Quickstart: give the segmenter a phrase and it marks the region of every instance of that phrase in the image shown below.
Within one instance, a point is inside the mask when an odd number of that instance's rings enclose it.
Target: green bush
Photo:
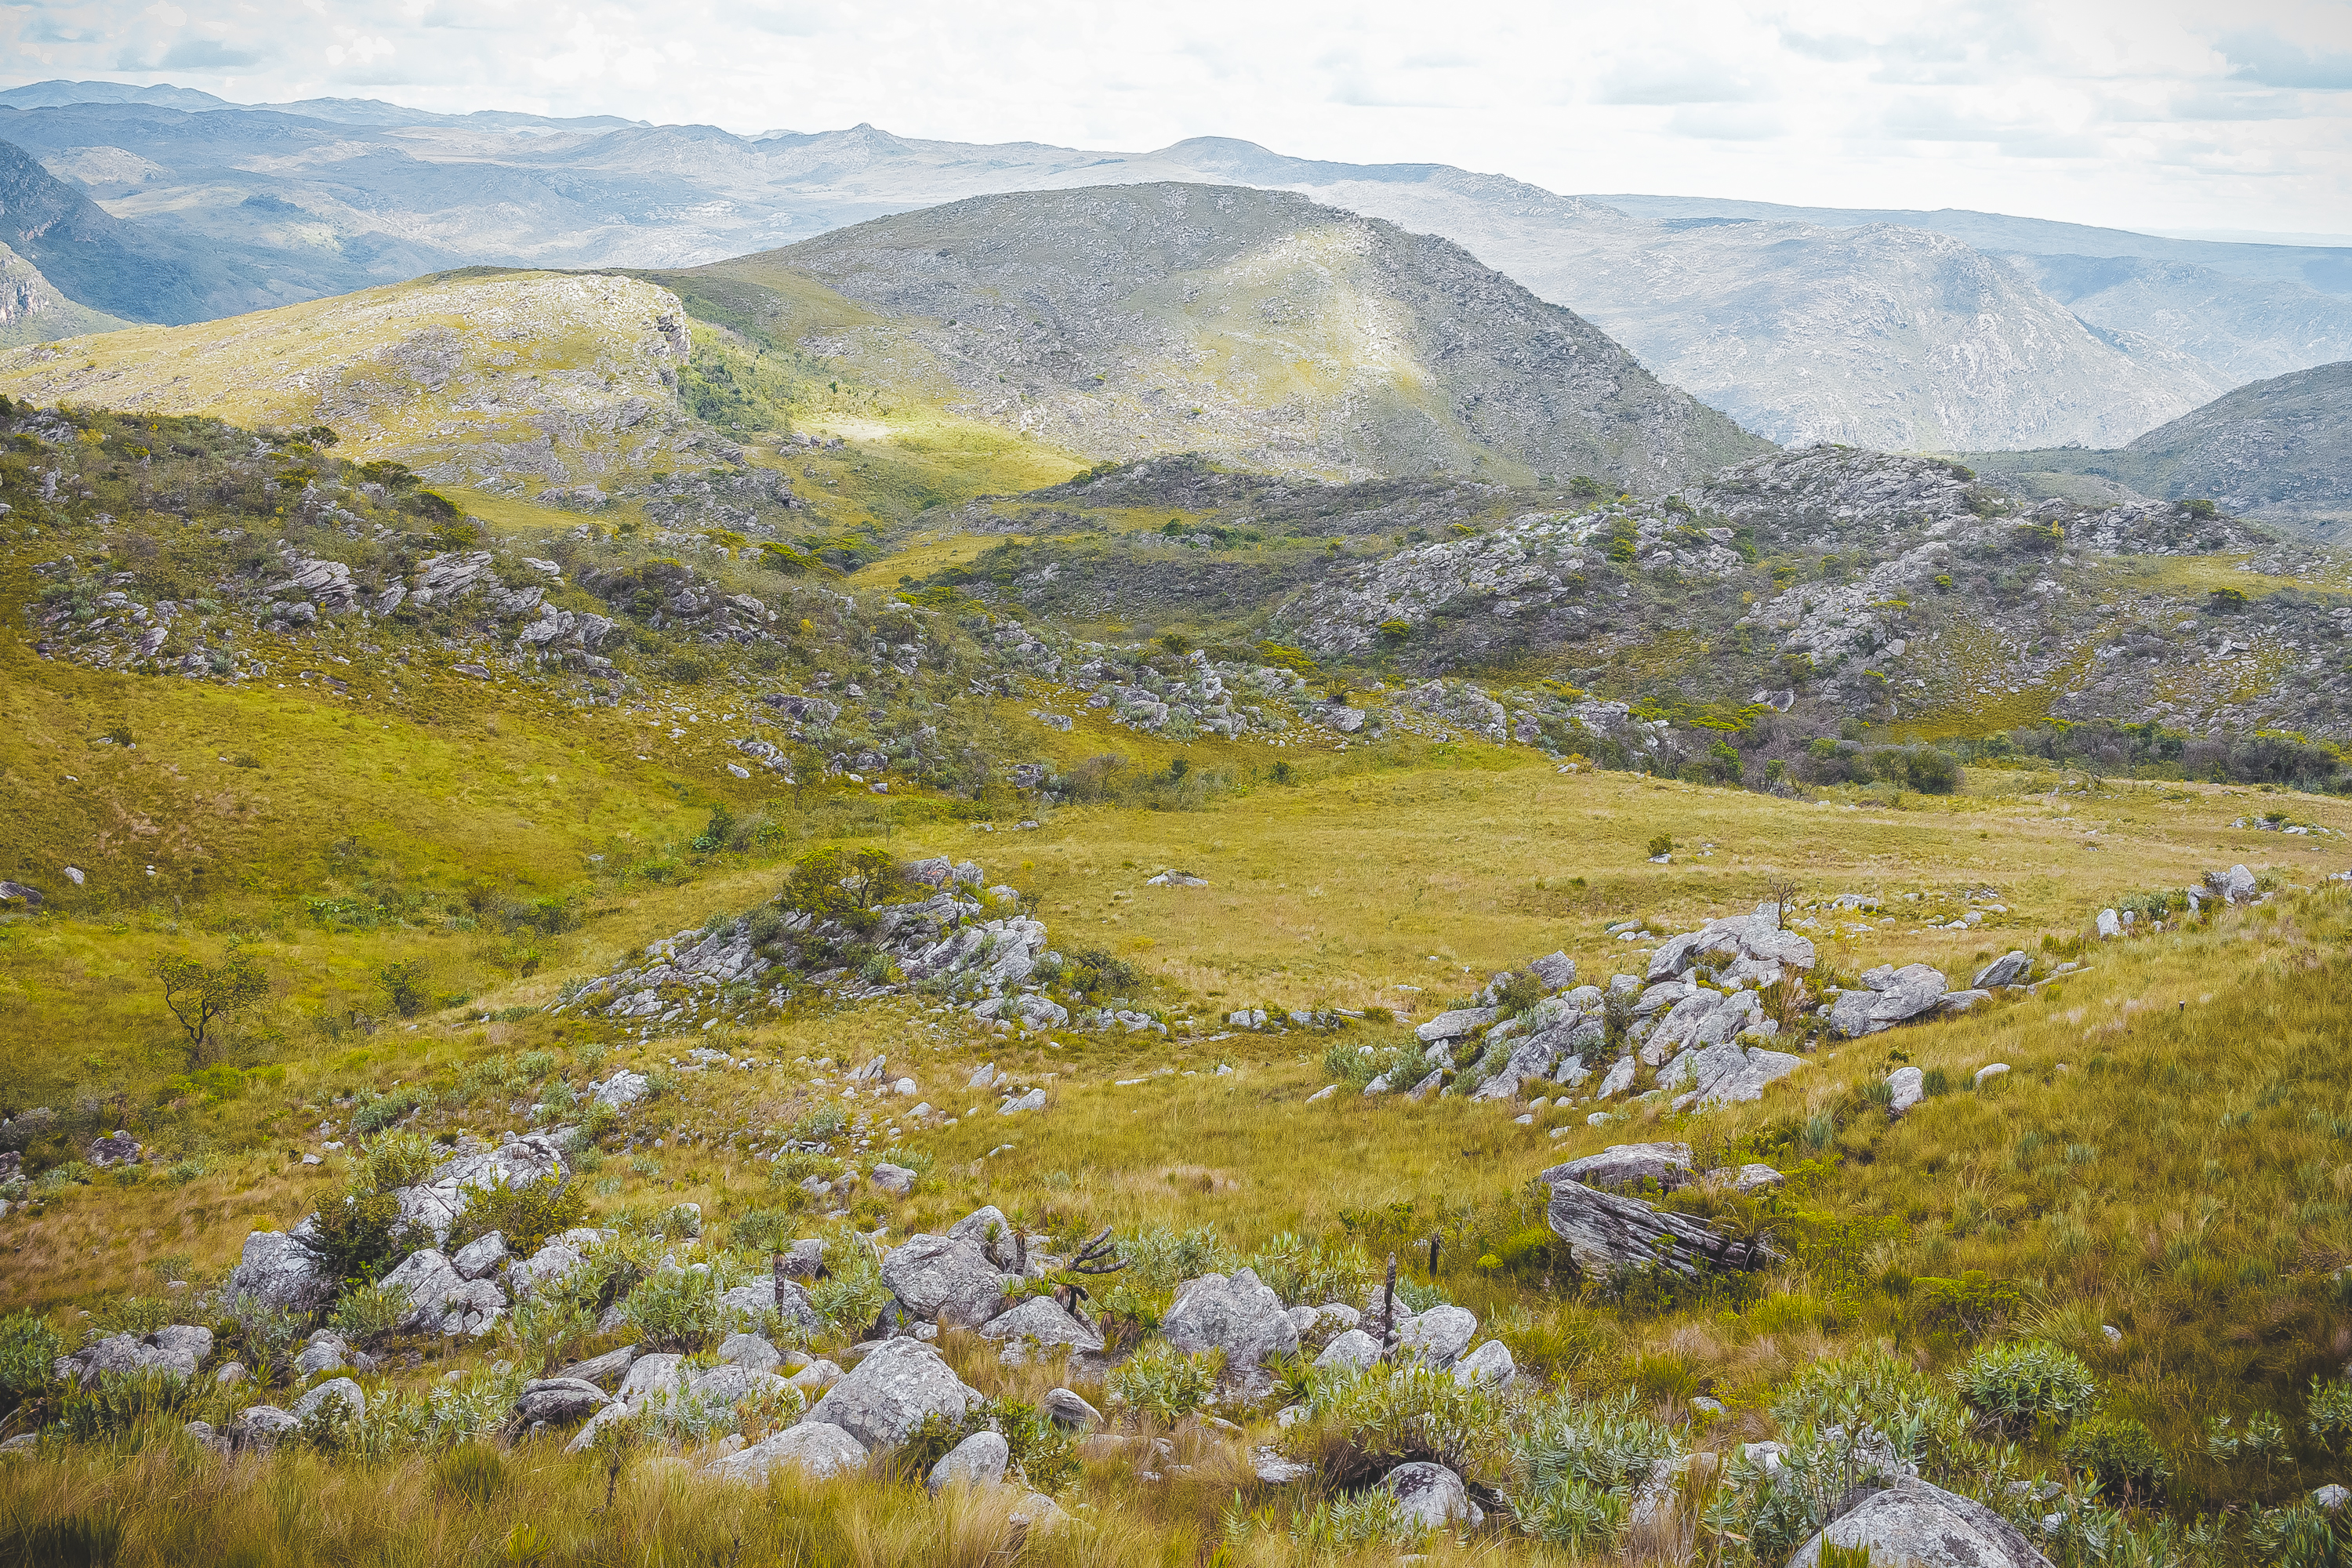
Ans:
[[[349,1287],[373,1282],[412,1250],[394,1193],[355,1185],[320,1204],[312,1243],[329,1277]]]
[[[1318,1306],[1329,1302],[1359,1303],[1370,1286],[1376,1270],[1369,1255],[1353,1240],[1332,1244],[1284,1233],[1270,1239],[1246,1260],[1246,1264],[1286,1304]]]
[[[411,960],[386,964],[378,971],[378,980],[394,1012],[402,1017],[414,1017],[431,1005],[429,983],[421,963]]]
[[[58,1336],[46,1320],[29,1311],[17,1311],[0,1318],[0,1410],[9,1409],[46,1391],[50,1382],[52,1365],[62,1351]]]
[[[446,1152],[420,1132],[387,1132],[363,1144],[360,1164],[360,1177],[368,1186],[382,1191],[421,1184],[446,1159]]]
[[[1431,1460],[1464,1474],[1492,1474],[1503,1464],[1509,1435],[1507,1414],[1498,1394],[1483,1384],[1461,1384],[1451,1373],[1413,1362],[1339,1371],[1318,1383],[1307,1402],[1308,1420],[1294,1442],[1309,1450],[1325,1472],[1344,1486],[1374,1477],[1404,1461]]]
[[[1680,1446],[1674,1433],[1643,1415],[1630,1393],[1603,1405],[1585,1405],[1564,1390],[1536,1405],[1509,1444],[1509,1470],[1516,1482],[1507,1495],[1516,1520],[1534,1538],[1582,1555],[1597,1555],[1614,1547],[1626,1520],[1633,1489],[1645,1481],[1658,1460],[1676,1454]]]
[[[327,1321],[353,1348],[365,1348],[389,1339],[396,1331],[412,1307],[405,1291],[368,1283],[346,1290],[338,1300]]]
[[[453,1223],[443,1249],[452,1253],[477,1238],[497,1231],[511,1254],[527,1255],[537,1250],[548,1238],[580,1225],[586,1215],[585,1193],[556,1174],[539,1181],[508,1185],[479,1186],[467,1189],[467,1201]]]
[[[2347,1436],[2352,1436],[2352,1383],[2341,1380],[2325,1384],[2314,1377],[2306,1406],[2307,1426],[2312,1436],[2332,1450],[2338,1448]]]
[[[2098,1388],[2087,1366],[2069,1351],[2043,1342],[2027,1342],[1981,1348],[1951,1377],[1955,1387],[1979,1420],[2014,1437],[2028,1436],[2042,1424],[2063,1429],[2094,1413],[2099,1399]]]
[[[1113,1371],[1106,1386],[1114,1404],[1170,1423],[1204,1405],[1213,1395],[1223,1364],[1223,1352],[1214,1350],[1190,1356],[1163,1341],[1154,1341],[1144,1347]]]
[[[691,1352],[711,1350],[725,1336],[730,1313],[719,1301],[722,1291],[714,1272],[665,1268],[652,1274],[635,1286],[620,1304],[624,1319],[637,1331],[640,1342],[648,1351]]]
[[[128,1436],[142,1426],[172,1416],[194,1396],[195,1382],[171,1372],[149,1371],[134,1373],[103,1373],[91,1385],[69,1384],[58,1406],[58,1423],[65,1435],[76,1441],[89,1442]]]
[[[2063,1459],[2097,1482],[2102,1493],[2111,1498],[2145,1500],[2156,1496],[2170,1471],[2153,1434],[2142,1422],[2126,1417],[2102,1417],[2076,1425],[2061,1450]]]
[[[414,1110],[429,1102],[431,1096],[424,1089],[413,1086],[400,1089],[389,1094],[367,1097],[352,1117],[352,1130],[363,1137],[382,1131],[408,1116]]]
[[[507,1489],[510,1479],[509,1462],[496,1447],[481,1442],[465,1442],[441,1456],[433,1465],[433,1479],[436,1491],[477,1508],[486,1506]]]

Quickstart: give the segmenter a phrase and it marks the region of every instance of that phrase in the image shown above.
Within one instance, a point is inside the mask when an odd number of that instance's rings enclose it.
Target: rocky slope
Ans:
[[[958,411],[1092,451],[1128,457],[1171,450],[1204,450],[1274,471],[1353,478],[1448,470],[1523,479],[1535,474],[1606,473],[1647,490],[1684,481],[1763,447],[1717,414],[1654,379],[1611,340],[1572,313],[1542,303],[1453,246],[1278,193],[1160,184],[981,198],[868,224],[709,272],[754,281],[771,268],[810,279],[882,314],[887,326],[803,342],[850,363],[944,377],[961,395]]]
[[[73,302],[59,290],[28,261],[0,244],[0,349],[110,331],[131,323]]]
[[[2334,535],[2352,521],[2352,360],[2299,372],[2245,385],[2115,450],[2071,450],[1981,454],[1970,459],[2036,493],[2079,493],[2084,483],[2171,500],[2201,498],[2234,512]]]

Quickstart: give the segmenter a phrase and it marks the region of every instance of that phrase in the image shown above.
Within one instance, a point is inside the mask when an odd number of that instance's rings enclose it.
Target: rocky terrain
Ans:
[[[108,331],[129,324],[71,300],[22,257],[0,245],[0,348]]]

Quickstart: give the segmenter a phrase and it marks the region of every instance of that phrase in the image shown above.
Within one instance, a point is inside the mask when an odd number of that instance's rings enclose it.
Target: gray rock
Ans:
[[[1576,984],[1577,970],[1574,962],[1563,952],[1558,952],[1532,960],[1527,967],[1549,992],[1565,991]]]
[[[1630,1054],[1617,1059],[1604,1076],[1595,1093],[1595,1099],[1608,1100],[1631,1089],[1634,1081],[1638,1066],[1636,1058]]]
[[[1500,1341],[1489,1340],[1455,1363],[1452,1370],[1457,1382],[1466,1386],[1474,1384],[1498,1387],[1507,1384],[1516,1374],[1515,1363],[1507,1346]]]
[[[1600,1192],[1572,1181],[1554,1181],[1546,1215],[1550,1231],[1567,1244],[1575,1268],[1588,1279],[1602,1279],[1616,1269],[1662,1268],[1689,1279],[1711,1269],[1757,1269],[1777,1259],[1768,1245],[1732,1242],[1693,1217],[1654,1208],[1637,1198]]]
[[[645,1076],[624,1068],[615,1070],[610,1079],[593,1087],[591,1096],[595,1102],[619,1108],[625,1108],[641,1100],[651,1091],[650,1079]]]
[[[469,1243],[451,1257],[452,1267],[460,1277],[468,1280],[478,1280],[488,1275],[507,1260],[509,1255],[502,1234],[493,1231]]]
[[[1081,1396],[1067,1388],[1058,1386],[1048,1391],[1039,1403],[1039,1406],[1048,1417],[1061,1426],[1083,1432],[1089,1432],[1101,1427],[1103,1419],[1099,1412]]]
[[[610,1402],[608,1396],[593,1383],[581,1378],[562,1377],[531,1381],[526,1384],[515,1405],[515,1419],[526,1425],[538,1422],[566,1426],[586,1419]]]
[[[600,1431],[610,1424],[627,1418],[632,1413],[628,1405],[616,1399],[594,1412],[565,1445],[563,1451],[568,1455],[588,1452],[597,1440]]]
[[[1416,1027],[1415,1035],[1424,1044],[1462,1038],[1493,1023],[1496,1015],[1496,1008],[1480,1006],[1453,1010],[1442,1013]]]
[[[1344,1367],[1360,1369],[1374,1365],[1380,1359],[1381,1348],[1379,1339],[1360,1329],[1350,1329],[1335,1337],[1318,1357],[1315,1364],[1318,1367]]]
[[[2095,924],[2096,934],[2101,940],[2113,939],[2121,935],[2121,925],[2117,911],[2111,908],[2101,910],[2096,916]]]
[[[1318,1468],[1313,1464],[1287,1458],[1272,1447],[1260,1447],[1252,1450],[1252,1469],[1256,1479],[1269,1486],[1283,1486],[1304,1480],[1316,1474]]]
[[[251,1381],[251,1375],[240,1362],[231,1359],[214,1373],[214,1381],[216,1386],[236,1386]]]
[[[719,1297],[722,1307],[749,1315],[773,1312],[778,1317],[779,1331],[789,1337],[807,1338],[823,1334],[826,1326],[800,1283],[788,1278],[780,1287],[772,1273],[747,1284],[730,1289]]]
[[[639,1356],[631,1363],[616,1394],[618,1402],[634,1406],[651,1399],[667,1398],[684,1384],[681,1373],[685,1358],[676,1352],[650,1352]]]
[[[716,1353],[719,1361],[749,1368],[755,1371],[772,1372],[782,1363],[782,1354],[767,1340],[749,1333],[734,1333],[722,1342]]]
[[[798,1238],[784,1252],[784,1272],[790,1279],[812,1281],[822,1278],[826,1272],[824,1263],[824,1242],[817,1238]]]
[[[1443,1303],[1416,1315],[1399,1335],[1399,1356],[1411,1356],[1440,1370],[1450,1368],[1469,1345],[1477,1330],[1477,1318],[1465,1308]]]
[[[268,1405],[255,1405],[243,1410],[230,1429],[230,1440],[237,1448],[266,1450],[272,1448],[280,1436],[299,1426],[298,1416],[281,1408]]]
[[[335,1281],[324,1276],[318,1258],[301,1237],[286,1233],[255,1232],[248,1235],[228,1286],[229,1299],[249,1297],[266,1308],[308,1313],[321,1310],[333,1299]]]
[[[1442,1082],[1444,1075],[1442,1068],[1433,1068],[1412,1087],[1403,1092],[1402,1098],[1405,1102],[1417,1103],[1423,1101],[1438,1089]]]
[[[1104,1347],[1100,1337],[1079,1321],[1050,1297],[1034,1297],[989,1321],[980,1331],[982,1337],[1013,1346],[1031,1342],[1041,1347],[1067,1346],[1098,1352]]]
[[[1609,1146],[1600,1152],[1584,1156],[1542,1171],[1540,1179],[1549,1184],[1561,1180],[1575,1181],[1598,1189],[1615,1190],[1640,1186],[1643,1182],[1654,1182],[1662,1191],[1673,1191],[1696,1180],[1692,1150],[1688,1144],[1664,1142]]]
[[[1009,1101],[1000,1109],[1000,1115],[1008,1115],[1044,1109],[1046,1103],[1046,1096],[1044,1088],[1035,1088]]]
[[[299,1399],[291,1412],[297,1422],[307,1419],[330,1402],[340,1402],[350,1418],[364,1418],[366,1408],[365,1395],[358,1384],[350,1378],[334,1378],[312,1388]]]
[[[1900,1116],[1916,1105],[1924,1098],[1924,1071],[1916,1066],[1906,1066],[1898,1068],[1888,1075],[1885,1081],[1891,1092],[1889,1110],[1894,1116]]]
[[[2214,893],[2233,904],[2250,902],[2259,895],[2255,877],[2245,865],[2240,864],[2231,867],[2225,872],[2207,874],[2206,882]]]
[[[2015,1526],[1982,1504],[1910,1477],[1870,1495],[1811,1539],[1790,1559],[1789,1568],[1817,1568],[1825,1543],[1868,1551],[1872,1561],[1928,1568],[2051,1568],[2049,1562]]]
[[[2342,1509],[2347,1501],[2352,1501],[2352,1490],[2339,1484],[2329,1483],[2315,1489],[2312,1494],[2312,1501],[2324,1511],[2334,1512]]]
[[[1659,1087],[1671,1091],[1687,1083],[1689,1089],[1672,1100],[1674,1110],[1704,1109],[1759,1100],[1768,1086],[1804,1065],[1802,1057],[1743,1045],[1734,1040],[1683,1053],[1660,1074]]]
[[[1228,1369],[1253,1368],[1273,1355],[1290,1353],[1297,1348],[1298,1336],[1275,1292],[1246,1268],[1229,1276],[1204,1275],[1180,1287],[1179,1297],[1163,1320],[1162,1334],[1173,1345],[1189,1355],[1215,1348],[1223,1350]]]
[[[689,1371],[687,1381],[688,1391],[710,1405],[731,1406],[752,1395],[772,1393],[786,1386],[786,1380],[773,1372],[723,1361],[716,1365]]]
[[[877,1163],[872,1170],[872,1180],[876,1186],[895,1195],[903,1196],[911,1191],[918,1178],[916,1171],[885,1162]]]
[[[516,1300],[527,1299],[543,1285],[551,1284],[566,1277],[582,1264],[583,1256],[576,1247],[560,1239],[548,1241],[528,1259],[510,1259],[504,1272],[508,1289]]]
[[[1883,965],[1862,975],[1866,990],[1843,993],[1832,1005],[1831,1031],[1845,1037],[1857,1037],[1908,1020],[1940,1005],[1948,987],[1943,973],[1926,964],[1913,963],[1895,970]]]
[[[993,1486],[1003,1481],[1009,1458],[1009,1445],[1003,1436],[993,1431],[980,1431],[965,1438],[934,1465],[926,1478],[927,1489],[934,1496],[953,1487],[977,1489]]]
[[[1460,1477],[1447,1467],[1425,1461],[1416,1461],[1397,1467],[1381,1479],[1379,1488],[1396,1496],[1406,1516],[1424,1530],[1440,1531],[1457,1524],[1476,1525],[1483,1521],[1483,1513],[1470,1499]]]
[[[348,1346],[339,1337],[323,1333],[313,1337],[296,1359],[295,1367],[299,1377],[306,1379],[323,1372],[340,1370],[345,1363],[345,1355]]]
[[[409,1330],[449,1335],[483,1335],[490,1331],[507,1305],[504,1296],[491,1281],[465,1279],[444,1254],[431,1249],[420,1249],[408,1257],[381,1281],[384,1289],[404,1291],[411,1306],[401,1324]]]
[[[161,1329],[147,1336],[146,1343],[157,1351],[185,1361],[187,1373],[192,1375],[199,1365],[211,1354],[215,1341],[214,1332],[208,1328],[197,1325],[175,1324]]]
[[[102,1168],[111,1165],[137,1163],[141,1156],[142,1146],[125,1135],[117,1134],[94,1140],[86,1150],[85,1160],[93,1166]]]
[[[823,1479],[835,1475],[856,1473],[866,1465],[867,1452],[856,1436],[839,1426],[810,1418],[711,1464],[707,1470],[715,1478],[759,1483],[773,1469],[787,1466],[797,1468],[811,1479]]]
[[[1988,991],[2020,983],[2031,970],[2032,961],[2024,952],[2014,950],[1994,960],[1979,971],[1970,982],[1970,988]]]
[[[938,1414],[961,1420],[983,1396],[963,1384],[933,1349],[917,1339],[902,1338],[885,1341],[835,1384],[810,1411],[806,1420],[836,1425],[871,1450],[896,1446],[929,1415]]]
[[[1759,1163],[1747,1163],[1729,1174],[1730,1184],[1737,1192],[1746,1194],[1786,1185],[1786,1176],[1770,1165]]]
[[[980,1248],[989,1262],[1006,1272],[1017,1271],[1023,1261],[1023,1254],[1014,1227],[999,1208],[988,1205],[970,1213],[949,1228],[948,1237],[965,1241]]]
[[[559,1377],[603,1384],[624,1377],[642,1352],[633,1343],[561,1369]]]
[[[1003,1311],[1003,1274],[972,1241],[958,1237],[918,1235],[886,1256],[881,1270],[883,1281],[913,1320],[979,1329]]]
[[[2011,1069],[2007,1063],[1996,1063],[1979,1068],[1972,1078],[1972,1087],[1981,1089],[1987,1082],[2007,1075]]]
[[[996,1079],[997,1068],[992,1060],[974,1069],[967,1080],[967,1089],[982,1089],[992,1086]]]
[[[58,1358],[52,1364],[51,1376],[58,1381],[77,1381],[86,1385],[96,1384],[103,1374],[135,1373],[145,1369],[151,1352],[138,1336],[126,1332],[105,1337],[68,1356]]]

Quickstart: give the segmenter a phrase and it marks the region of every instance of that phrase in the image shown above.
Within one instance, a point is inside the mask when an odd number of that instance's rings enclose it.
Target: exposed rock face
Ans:
[[[502,1292],[488,1279],[467,1279],[443,1253],[425,1248],[412,1254],[381,1281],[383,1289],[404,1292],[412,1305],[402,1326],[416,1331],[450,1335],[482,1335],[490,1332],[508,1304]]]
[[[255,1231],[247,1237],[239,1262],[231,1276],[228,1289],[231,1299],[249,1297],[267,1308],[301,1312],[316,1311],[332,1299],[336,1282],[324,1277],[318,1257],[299,1234]]]
[[[1882,966],[1864,972],[1861,978],[1864,989],[1843,993],[1833,1005],[1830,1021],[1832,1031],[1846,1038],[1878,1032],[1927,1013],[1940,1005],[1948,988],[1943,973],[1922,963],[1900,967]]]
[[[1759,1100],[1767,1087],[1804,1065],[1802,1057],[1742,1045],[1735,1040],[1682,1053],[1660,1074],[1659,1086],[1670,1092],[1687,1084],[1687,1091],[1675,1095],[1672,1103],[1676,1110],[1705,1108]]]
[[[467,1200],[469,1188],[521,1185],[562,1178],[567,1171],[557,1139],[549,1133],[533,1133],[504,1142],[495,1149],[457,1155],[436,1169],[423,1184],[396,1189],[403,1222],[421,1236],[429,1236],[436,1247],[445,1240]]]
[[[1383,1477],[1379,1486],[1397,1497],[1407,1516],[1424,1530],[1437,1531],[1459,1524],[1475,1525],[1483,1521],[1483,1513],[1470,1499],[1459,1475],[1444,1466],[1423,1460],[1401,1465]]]
[[[771,1469],[785,1466],[798,1468],[813,1480],[841,1474],[854,1474],[866,1467],[868,1453],[859,1440],[842,1426],[810,1418],[709,1465],[708,1472],[718,1478],[757,1483],[764,1480]]]
[[[1009,1458],[1009,1446],[1003,1436],[992,1431],[982,1431],[966,1437],[934,1465],[926,1478],[927,1488],[933,1496],[953,1487],[978,1488],[992,1486],[1003,1480]]]
[[[936,1321],[971,1328],[985,1325],[1003,1310],[1004,1276],[971,1241],[950,1237],[916,1236],[887,1255],[882,1267],[882,1279],[911,1317],[921,1322]]]
[[[1610,1146],[1599,1153],[1585,1156],[1545,1169],[1538,1178],[1548,1184],[1571,1180],[1602,1191],[1638,1187],[1645,1182],[1655,1183],[1662,1191],[1671,1191],[1696,1180],[1691,1147],[1668,1142]]]
[[[1704,1270],[1761,1268],[1776,1257],[1767,1246],[1730,1240],[1687,1215],[1656,1210],[1638,1199],[1599,1192],[1570,1180],[1552,1181],[1552,1196],[1546,1214],[1550,1230],[1568,1244],[1574,1265],[1589,1277],[1604,1277],[1616,1269],[1660,1268],[1694,1279]]]
[[[1099,1352],[1104,1346],[1099,1335],[1086,1327],[1050,1297],[1035,1297],[990,1321],[980,1331],[984,1338],[1015,1346],[1033,1342],[1042,1347],[1066,1346]]]
[[[591,1381],[572,1377],[535,1380],[526,1385],[515,1407],[516,1420],[524,1423],[546,1422],[551,1425],[567,1425],[585,1419],[609,1403],[609,1397]]]

